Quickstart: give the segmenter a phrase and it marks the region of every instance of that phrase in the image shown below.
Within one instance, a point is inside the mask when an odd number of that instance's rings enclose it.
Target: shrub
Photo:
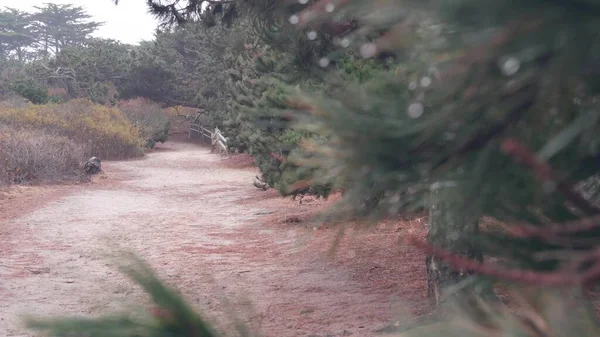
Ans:
[[[35,104],[43,104],[48,102],[50,98],[46,88],[44,88],[39,85],[34,81],[30,79],[25,80],[21,80],[14,83],[9,87],[11,91],[22,96],[30,101]]]
[[[65,102],[69,101],[71,98],[69,94],[66,89],[61,87],[56,86],[54,87],[49,87],[47,91],[51,101],[58,103]]]
[[[142,98],[130,99],[132,100],[121,101],[118,106],[125,116],[130,120],[132,124],[140,129],[142,137],[145,139],[145,146],[152,149],[156,143],[159,142],[163,143],[167,140],[171,123],[167,112],[157,104],[149,100]]]
[[[93,83],[90,88],[86,90],[86,97],[90,99],[94,103],[105,105],[115,105],[118,99],[118,93],[114,84],[109,82],[105,83]]]
[[[31,102],[19,95],[13,93],[9,95],[6,95],[0,102],[0,108],[23,108],[28,106]]]
[[[5,184],[24,183],[34,181],[54,182],[77,179],[83,179],[85,176],[80,168],[80,164],[85,158],[85,146],[65,137],[47,133],[42,131],[28,129],[12,130],[7,127],[0,127],[0,185]]]
[[[212,128],[217,125],[213,119],[207,114],[200,109],[192,107],[186,106],[178,105],[176,106],[172,106],[164,109],[171,124],[170,132],[172,133],[183,132],[187,133],[190,125],[193,120],[197,117],[199,112],[202,113],[198,118],[197,122],[207,128]]]
[[[143,154],[143,139],[139,129],[130,122],[121,111],[117,109],[95,104],[88,100],[78,99],[62,104],[31,105],[21,108],[0,108],[0,123],[15,127],[29,127],[44,130],[50,133],[67,137],[81,144],[85,144],[89,147],[88,154],[105,159],[121,159],[139,156]]]

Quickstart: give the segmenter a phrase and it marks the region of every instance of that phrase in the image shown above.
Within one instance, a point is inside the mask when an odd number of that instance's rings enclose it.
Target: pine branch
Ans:
[[[327,13],[327,6],[331,4],[331,0],[321,0],[304,10],[298,15],[299,19],[298,26],[302,27],[311,22],[316,18]],[[338,10],[344,7],[350,0],[337,0],[336,7]]]
[[[414,236],[408,238],[408,242],[412,245],[422,250],[427,254],[436,256],[455,268],[487,276],[495,277],[506,280],[534,285],[551,286],[583,286],[592,284],[600,279],[600,248],[589,252],[584,260],[593,262],[592,266],[584,272],[578,274],[571,272],[539,272],[527,270],[521,270],[506,268],[495,264],[477,261],[434,247],[423,240]]]
[[[481,131],[464,144],[460,146],[457,150],[441,159],[433,167],[433,169],[438,168],[451,160],[465,155],[473,151],[480,150],[492,140],[501,134],[510,126],[521,119],[525,114],[534,105],[534,96],[532,92],[528,91],[524,94],[525,98],[507,114],[503,120],[492,126],[486,129]]]
[[[564,223],[545,224],[543,227],[536,227],[528,225],[520,225],[513,228],[509,229],[509,233],[515,237],[528,238],[536,237],[541,239],[548,238],[553,238],[560,235],[567,235],[576,234],[594,229],[600,228],[600,215]]]
[[[552,171],[551,166],[537,158],[537,156],[522,143],[515,138],[510,138],[503,141],[501,145],[501,150],[505,153],[512,156],[519,163],[531,169],[539,179],[545,182],[552,182],[556,184],[558,190],[563,194],[565,198],[582,211],[590,215],[600,214],[600,209],[589,202],[578,193],[575,190],[572,184],[561,174]]]

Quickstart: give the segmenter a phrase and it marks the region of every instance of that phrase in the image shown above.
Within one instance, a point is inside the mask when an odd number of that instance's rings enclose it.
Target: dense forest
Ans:
[[[11,102],[0,108],[0,128],[22,127],[11,143],[30,136],[27,126],[36,123],[57,137],[83,140],[93,133],[92,155],[118,158],[137,155],[167,136],[173,109],[184,106],[201,112],[204,123],[223,130],[231,151],[250,154],[261,172],[254,185],[278,190],[282,196],[311,195],[325,198],[338,191],[344,196],[327,215],[329,221],[371,220],[429,212],[427,241],[410,236],[411,244],[429,254],[422,267],[428,276],[428,294],[436,312],[427,328],[415,328],[415,335],[597,336],[599,329],[589,293],[600,279],[597,171],[600,167],[600,127],[596,74],[600,66],[599,1],[473,1],[306,0],[148,1],[149,10],[162,20],[153,40],[131,46],[90,36],[102,24],[91,20],[81,7],[49,4],[30,14],[9,8],[0,11],[0,100]],[[178,297],[152,278],[144,266],[128,271],[170,316],[156,316],[154,326],[128,319],[31,323],[58,336],[215,336],[215,332]],[[519,312],[507,309],[497,298],[498,289],[515,291],[530,306]],[[77,130],[89,128],[85,136],[51,118],[67,118],[74,126],[83,110],[88,116]],[[0,151],[10,143],[0,136]],[[103,137],[121,141],[106,146]],[[102,114],[113,114],[110,122]]]

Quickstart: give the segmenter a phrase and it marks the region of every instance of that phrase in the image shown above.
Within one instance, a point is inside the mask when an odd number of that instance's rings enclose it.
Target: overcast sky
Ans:
[[[118,6],[115,6],[111,0],[0,0],[0,7],[10,7],[28,11],[34,10],[33,6],[41,6],[45,3],[70,4],[83,7],[92,16],[95,21],[105,22],[104,26],[97,31],[94,36],[105,38],[110,38],[124,42],[134,44],[142,40],[149,40],[153,39],[154,30],[157,25],[157,21],[147,12],[145,0],[120,0]]]

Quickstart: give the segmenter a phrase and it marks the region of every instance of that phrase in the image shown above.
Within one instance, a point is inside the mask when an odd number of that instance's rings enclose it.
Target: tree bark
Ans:
[[[465,210],[465,205],[460,201],[465,199],[460,195],[461,191],[457,182],[448,181],[435,183],[431,187],[431,198],[428,229],[428,242],[432,245],[450,252],[477,260],[483,260],[482,253],[474,249],[468,239],[478,234],[478,214],[473,214]],[[434,256],[426,256],[426,264],[428,283],[428,295],[432,308],[437,308],[453,299],[458,295],[462,298],[466,295],[475,291],[474,287],[467,286],[455,293],[449,294],[448,288],[456,285],[471,275],[467,271],[452,268]]]

